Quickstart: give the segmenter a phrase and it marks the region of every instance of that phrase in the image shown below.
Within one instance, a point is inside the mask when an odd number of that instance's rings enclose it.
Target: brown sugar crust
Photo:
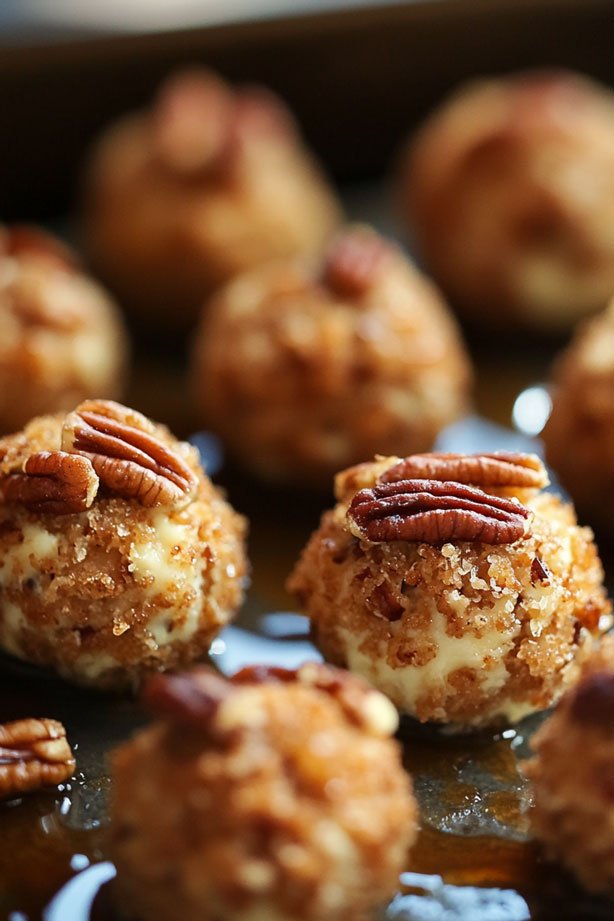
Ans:
[[[402,158],[401,203],[426,263],[453,303],[480,322],[496,327],[511,323],[551,331],[569,329],[577,319],[602,308],[614,289],[614,246],[611,233],[614,193],[614,98],[609,90],[577,75],[564,72],[538,72],[466,84],[429,118]]]
[[[117,867],[116,898],[127,917],[163,921],[174,918],[190,921],[239,921],[247,918],[262,921],[366,921],[394,892],[409,848],[416,836],[417,809],[396,741],[357,723],[327,690],[301,680],[278,681],[244,680],[233,686],[200,728],[171,718],[144,731],[116,752],[113,761],[114,793],[112,805],[111,852]],[[374,693],[349,676],[359,696]]]
[[[193,500],[180,506],[145,507],[138,501],[99,493],[91,506],[78,514],[47,514],[16,503],[0,503],[0,643],[5,650],[29,662],[54,667],[62,676],[80,683],[113,689],[137,684],[144,673],[185,665],[206,651],[213,638],[241,604],[246,564],[243,544],[245,524],[203,474],[194,447],[174,439],[166,428],[148,423],[157,437],[190,467],[197,485]],[[0,477],[20,467],[35,452],[55,450],[60,443],[64,416],[48,416],[35,419],[20,433],[0,439]]]
[[[544,431],[547,459],[587,520],[601,529],[614,533],[614,521],[611,498],[614,494],[614,301],[605,312],[579,328],[571,344],[559,359],[555,369],[552,413]]]
[[[93,263],[125,305],[150,323],[183,328],[195,319],[206,296],[225,280],[271,259],[319,252],[341,219],[339,206],[312,157],[303,147],[291,118],[280,101],[264,90],[248,87],[232,90],[206,70],[175,74],[163,87],[151,111],[129,115],[108,129],[95,148],[86,175],[84,213],[86,243]]]
[[[600,714],[595,708],[594,688],[598,681],[611,691],[614,684],[614,636],[605,639],[584,665],[580,681],[562,700],[554,713],[533,737],[534,758],[524,766],[533,783],[534,803],[530,816],[533,833],[545,846],[548,854],[563,863],[588,890],[614,895],[614,740],[611,706]],[[578,713],[578,707],[589,692],[594,697],[589,719],[584,712]]]
[[[386,258],[379,258],[369,284],[353,276],[352,288],[346,278],[346,295],[337,295],[323,279],[320,268],[291,262],[264,268],[235,280],[212,299],[202,321],[193,352],[193,386],[203,410],[203,420],[217,431],[234,454],[264,478],[328,484],[335,471],[376,452],[411,452],[429,449],[440,430],[467,410],[471,369],[458,331],[437,291],[396,249],[366,227],[346,229],[346,237],[386,248]],[[349,272],[345,256],[344,273]]]
[[[75,257],[66,246],[35,228],[17,226],[0,229],[0,433],[17,430],[35,415],[66,410],[87,397],[119,397],[123,388],[127,355],[127,340],[116,306],[106,292],[79,269]]]
[[[447,722],[466,726],[515,719],[552,704],[575,678],[597,635],[611,623],[601,564],[589,529],[578,527],[572,508],[553,495],[535,494],[526,500],[531,515],[528,533],[513,544],[502,546],[459,541],[434,544],[400,541],[381,544],[358,540],[348,529],[345,510],[352,497],[349,482],[360,489],[369,486],[369,464],[338,475],[337,487],[344,500],[322,518],[287,583],[310,617],[315,641],[329,662],[360,672],[392,699],[399,709],[425,721]],[[371,485],[400,458],[381,458],[371,465]]]

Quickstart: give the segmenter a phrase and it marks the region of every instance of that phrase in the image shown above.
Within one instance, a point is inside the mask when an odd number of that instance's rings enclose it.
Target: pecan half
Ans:
[[[388,469],[377,480],[381,483],[390,483],[410,479],[426,479],[456,482],[483,488],[494,487],[499,488],[514,487],[542,489],[549,481],[544,465],[536,455],[506,452],[473,454],[435,453],[410,455]]]
[[[438,543],[450,540],[481,542],[489,544],[505,544],[514,542],[525,534],[530,511],[517,501],[491,495],[477,488],[457,483],[424,479],[414,479],[378,485],[371,489],[363,489],[355,495],[348,509],[347,518],[351,533],[363,540],[374,542],[407,541]]]
[[[359,297],[365,294],[372,286],[391,255],[392,247],[384,240],[368,229],[358,227],[350,230],[341,235],[331,244],[326,257],[323,272],[323,282],[333,292],[342,297]]]
[[[602,671],[593,673],[582,679],[571,693],[570,715],[579,723],[601,728],[610,732],[614,731],[614,673],[609,671]]]
[[[66,737],[65,729],[60,722],[50,719],[38,719],[30,718],[0,725],[0,798],[4,798],[66,781],[74,773],[75,761]]]
[[[26,225],[16,225],[0,228],[0,251],[17,258],[24,256],[32,256],[46,261],[58,268],[68,271],[76,270],[77,266],[77,257],[71,249],[56,238],[34,226]]]
[[[62,433],[62,444],[65,449],[89,459],[100,480],[101,485],[108,493],[137,501],[146,507],[189,503],[197,487],[197,477],[187,463],[158,437],[152,424],[143,416],[117,403],[99,400],[85,402],[66,418]]]
[[[90,461],[85,457],[61,451],[49,452],[45,451],[36,453],[27,458],[23,466],[23,471],[10,473],[0,480],[0,495],[4,502],[20,504],[31,510],[60,515],[78,513],[90,507],[96,495],[99,484],[99,479]]]
[[[184,723],[201,728],[206,727],[214,718],[220,705],[233,692],[230,682],[210,668],[203,666],[194,668],[187,672],[176,674],[156,674],[149,679],[144,688],[141,698],[143,703],[151,712],[172,722]]]
[[[152,143],[158,157],[166,167],[179,174],[190,175],[209,168],[220,158],[228,142],[233,114],[233,98],[227,87],[213,75],[205,71],[196,69],[184,71],[175,75],[162,86],[152,116]]]

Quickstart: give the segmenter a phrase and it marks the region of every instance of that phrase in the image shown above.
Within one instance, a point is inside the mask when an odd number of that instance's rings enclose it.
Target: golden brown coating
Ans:
[[[614,493],[614,300],[604,313],[580,326],[571,344],[560,358],[555,371],[552,413],[543,434],[548,461],[582,513],[590,523],[614,534],[614,514],[612,500]]]
[[[511,77],[474,82],[462,87],[427,121],[404,156],[401,194],[404,210],[425,261],[454,305],[485,325],[519,325],[551,331],[570,329],[579,318],[603,308],[614,289],[614,100],[611,91],[577,75],[565,72],[529,72]]]
[[[533,832],[545,845],[550,856],[561,861],[589,891],[614,895],[614,637],[607,637],[585,663],[579,683],[565,695],[554,713],[533,737],[532,741],[535,757],[524,767],[533,784],[534,802],[530,817]]]
[[[263,478],[327,485],[335,471],[377,451],[400,452],[428,450],[443,427],[466,411],[471,374],[469,362],[457,329],[437,291],[393,246],[367,227],[350,227],[333,242],[319,268],[296,262],[267,267],[235,280],[212,299],[203,317],[193,354],[193,380],[205,423],[218,432],[234,455]]]
[[[71,251],[52,237],[35,228],[18,226],[8,228],[0,226],[0,433],[17,430],[35,415],[66,410],[87,397],[118,397],[123,389],[127,356],[127,339],[116,307],[107,293],[80,270]]]
[[[295,672],[250,668],[229,682],[209,670],[157,678],[147,697],[165,719],[144,730],[115,753],[113,764],[114,791],[111,809],[111,855],[117,867],[116,895],[123,914],[141,921],[346,921],[365,921],[393,895],[416,832],[417,812],[409,778],[402,768],[398,743],[390,738],[398,718],[387,700],[350,675],[310,662]]]
[[[36,664],[54,667],[64,678],[108,689],[136,685],[144,673],[187,664],[207,650],[212,639],[238,609],[242,599],[246,562],[243,544],[245,525],[203,473],[195,449],[130,409],[108,401],[87,401],[66,417],[50,416],[33,419],[22,432],[0,439],[0,646],[11,654]]]
[[[489,477],[490,463],[459,464],[458,455],[434,455],[446,460],[440,481],[422,480],[422,493],[415,493],[415,480],[386,483],[386,475],[401,463],[417,470],[425,461],[383,457],[341,473],[337,479],[337,507],[323,516],[287,583],[310,617],[315,642],[328,660],[362,675],[391,699],[399,709],[421,720],[468,726],[517,720],[554,702],[574,679],[594,640],[611,623],[610,608],[602,582],[603,572],[589,528],[578,528],[573,509],[555,496],[515,483],[526,477]],[[506,521],[508,507],[519,510],[524,533],[517,539],[486,542],[477,535],[493,533],[493,522]],[[389,533],[369,541],[356,529],[367,521],[384,522]],[[472,469],[479,476],[466,478],[475,485],[455,483],[453,473]],[[394,539],[411,525],[415,539]],[[427,463],[431,476],[438,465]]]
[[[340,207],[312,158],[304,148],[290,115],[277,97],[258,87],[232,89],[207,71],[194,70],[175,74],[162,87],[151,110],[128,116],[109,128],[97,145],[87,172],[84,221],[87,247],[93,264],[129,309],[137,310],[146,321],[166,327],[184,328],[195,320],[205,298],[220,282],[271,259],[319,252],[340,220]]]

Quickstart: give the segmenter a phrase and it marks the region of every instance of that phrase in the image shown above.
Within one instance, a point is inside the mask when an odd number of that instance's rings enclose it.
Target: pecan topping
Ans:
[[[101,486],[109,493],[138,501],[146,507],[187,503],[197,487],[197,477],[180,455],[164,444],[154,433],[154,427],[145,417],[117,403],[99,400],[85,402],[66,418],[62,434],[63,448],[89,459],[100,480]]]
[[[350,230],[338,237],[329,248],[323,271],[323,282],[331,291],[340,296],[353,298],[362,296],[371,288],[392,253],[392,247],[384,240],[368,229],[358,227]]]
[[[233,101],[230,92],[220,80],[205,71],[192,70],[177,74],[165,83],[160,92],[152,117],[153,145],[160,159],[167,167],[180,174],[192,174],[208,168],[221,156],[228,141],[233,110]]]
[[[582,679],[571,695],[571,716],[580,723],[602,728],[611,732],[614,731],[614,673],[603,671],[593,673]]]
[[[232,691],[232,686],[225,678],[216,673],[213,669],[204,666],[195,668],[187,672],[178,674],[157,674],[151,677],[146,684],[141,698],[146,707],[156,715],[168,719],[172,722],[185,723],[202,729],[212,722],[221,703],[226,700]]]
[[[391,483],[403,480],[421,478],[434,480],[449,481],[486,488],[494,487],[498,488],[515,487],[540,489],[549,484],[548,477],[542,462],[536,455],[519,453],[497,452],[498,453],[467,455],[463,454],[443,453],[415,454],[405,458],[385,471],[379,478],[379,483]]]
[[[316,662],[308,662],[296,669],[285,669],[280,667],[258,665],[244,667],[232,677],[232,684],[287,683],[296,683],[316,688],[328,694],[335,699],[348,719],[355,724],[377,735],[391,735],[398,727],[398,718],[395,710],[388,700],[360,679],[344,670]]]
[[[37,789],[49,785],[55,785],[67,780],[74,771],[75,763],[63,725],[55,720],[30,718],[0,725],[0,799]]]
[[[27,225],[16,225],[9,228],[0,228],[0,251],[17,258],[30,255],[43,259],[59,268],[66,270],[74,270],[77,266],[77,260],[75,254],[65,245],[54,237],[36,227]]]
[[[378,485],[371,489],[363,489],[354,496],[347,513],[350,532],[361,539],[373,542],[408,541],[437,543],[454,540],[501,544],[513,543],[525,534],[530,512],[517,501],[491,495],[477,488],[454,482],[413,479]]]
[[[98,489],[99,479],[90,461],[85,457],[61,451],[49,452],[45,451],[36,453],[27,458],[23,466],[23,472],[10,472],[0,482],[0,495],[6,503],[18,503],[31,510],[61,515],[81,512],[91,506]]]

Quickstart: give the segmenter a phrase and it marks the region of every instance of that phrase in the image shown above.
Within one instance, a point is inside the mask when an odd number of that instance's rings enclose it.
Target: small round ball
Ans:
[[[401,191],[404,211],[425,261],[454,304],[477,321],[493,325],[519,325],[554,333],[571,328],[578,319],[603,307],[614,289],[614,98],[611,91],[573,73],[535,72],[465,85],[427,121],[405,154]]]
[[[349,228],[332,243],[322,265],[314,266],[298,262],[270,266],[245,275],[218,292],[206,309],[194,349],[192,378],[205,423],[219,433],[232,454],[262,478],[328,485],[335,470],[379,451],[390,453],[429,450],[441,429],[466,411],[471,374],[469,361],[457,329],[436,289],[406,260],[398,249],[366,227]]]
[[[108,129],[95,148],[85,179],[84,227],[86,243],[93,264],[128,309],[134,309],[145,321],[167,328],[186,328],[196,319],[204,298],[218,285],[237,274],[270,259],[319,251],[340,221],[340,207],[313,159],[303,146],[292,119],[280,100],[260,87],[245,87],[234,90],[207,71],[196,70],[175,74],[163,85],[150,111],[129,115]]]
[[[585,664],[580,681],[562,700],[554,713],[533,737],[532,744],[536,756],[526,765],[526,773],[533,782],[534,804],[530,815],[531,827],[537,838],[545,844],[549,854],[563,863],[589,891],[614,895],[614,811],[612,807],[614,772],[614,636],[605,639]]]
[[[416,836],[417,811],[410,780],[402,768],[398,743],[390,738],[398,718],[387,700],[354,677],[311,662],[295,672],[254,667],[239,674],[230,682],[207,670],[157,678],[148,689],[148,699],[166,719],[145,730],[114,753],[110,840],[111,854],[117,868],[116,896],[123,912],[142,921],[367,921],[394,894],[409,848]]]
[[[200,467],[196,450],[134,411],[107,401],[88,401],[69,416],[36,417],[20,433],[0,439],[0,648],[23,660],[55,669],[64,679],[105,689],[136,686],[145,673],[172,668],[191,662],[207,650],[213,638],[235,613],[242,600],[246,563],[244,547],[245,524],[206,477]],[[178,471],[187,478],[185,489],[175,486]]]
[[[127,338],[116,307],[104,290],[81,271],[69,249],[50,236],[33,227],[0,227],[0,432],[11,432],[20,428],[35,415],[66,410],[87,397],[118,397],[123,389],[127,358]]]
[[[614,518],[608,498],[614,495],[614,300],[604,313],[580,326],[571,344],[559,360],[555,373],[552,412],[543,434],[547,459],[587,520],[601,529],[614,532]]]
[[[373,542],[353,536],[347,510],[358,490],[373,487],[400,459],[381,458],[340,474],[337,481],[338,506],[324,515],[289,579],[288,588],[299,600],[311,620],[313,639],[328,661],[359,674],[391,698],[400,711],[418,719],[466,727],[512,722],[552,704],[574,679],[594,640],[611,622],[601,566],[590,530],[578,527],[573,509],[554,495],[527,489],[512,491],[530,512],[526,534],[512,543],[496,544],[454,539],[424,542],[419,539]]]

